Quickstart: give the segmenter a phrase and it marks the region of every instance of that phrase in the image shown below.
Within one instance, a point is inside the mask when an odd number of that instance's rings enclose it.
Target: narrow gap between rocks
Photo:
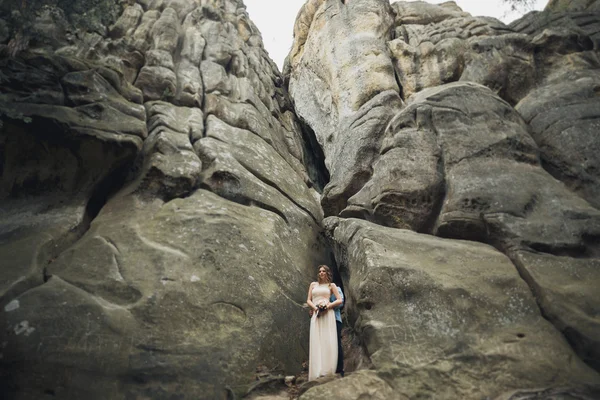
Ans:
[[[399,91],[399,95],[403,102],[407,101],[406,100],[403,87],[397,71],[396,67],[393,68],[394,73],[394,77],[396,82],[398,86]],[[392,59],[392,60],[395,64],[397,60],[396,59]]]
[[[315,188],[320,193],[322,193],[324,188],[330,181],[330,175],[325,164],[325,156],[322,148],[318,141],[314,132],[309,125],[300,120],[299,119],[303,140],[304,163],[307,169],[307,173]]]
[[[120,190],[124,186],[128,176],[128,174],[132,167],[133,162],[124,162],[116,168],[99,182],[94,189],[86,206],[85,218],[88,222],[88,227],[92,220],[96,218],[100,211],[110,198]]]
[[[334,283],[343,290],[345,301],[342,310],[342,331],[340,339],[343,351],[344,368],[344,375],[360,370],[372,368],[372,364],[361,338],[354,330],[352,319],[357,317],[351,315],[350,309],[353,303],[351,296],[344,286],[344,282],[349,282],[349,272],[343,265],[339,267],[333,251],[329,246],[326,264],[331,268]],[[245,397],[250,398],[265,399],[269,398],[280,399],[285,395],[292,399],[297,399],[310,389],[341,378],[339,374],[323,377],[313,381],[308,381],[308,358],[303,362],[302,371],[295,375],[285,376],[283,371],[271,371],[258,368],[256,377],[257,381],[250,387]],[[323,234],[322,239],[327,240]]]

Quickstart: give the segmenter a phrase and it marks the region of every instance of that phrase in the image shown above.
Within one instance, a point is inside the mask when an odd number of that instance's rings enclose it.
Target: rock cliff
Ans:
[[[45,395],[63,398],[239,398],[253,382],[259,366],[299,373],[307,352],[308,319],[302,305],[316,265],[330,260],[321,230],[322,212],[306,166],[310,164],[306,145],[279,72],[263,48],[259,32],[248,17],[241,0],[222,1],[162,1],[125,4],[116,21],[93,32],[78,28],[58,5],[44,10],[33,24],[36,30],[25,50],[1,60],[2,164],[0,233],[2,336],[0,385],[8,398],[38,399]],[[8,53],[13,37],[2,48]]]
[[[298,375],[308,354],[308,320],[303,304],[318,263],[332,264],[341,277],[347,299],[345,322],[353,339],[348,349],[347,377],[310,388],[300,398],[469,399],[598,398],[600,389],[600,140],[597,134],[600,120],[600,1],[550,1],[545,11],[532,13],[508,25],[491,18],[469,16],[451,1],[441,4],[380,0],[308,0],[297,15],[293,44],[282,75],[267,55],[241,0],[141,0],[115,3],[101,0],[60,1],[44,5],[22,2],[0,6],[0,365],[0,385],[6,398],[23,399],[260,398],[261,385],[283,381],[277,374]]]
[[[348,295],[348,323],[364,346],[373,370],[346,378],[355,388],[349,398],[370,397],[372,392],[395,393],[381,398],[531,398],[558,394],[596,397],[599,374],[600,303],[595,294],[600,286],[598,266],[600,228],[598,135],[599,102],[598,2],[551,2],[544,12],[531,13],[508,26],[495,19],[468,15],[452,2],[435,5],[419,2],[308,0],[296,20],[294,44],[284,69],[296,113],[314,132],[323,150],[330,177],[320,200],[326,217],[324,221]],[[302,398],[334,397],[344,383],[332,382],[310,390]]]

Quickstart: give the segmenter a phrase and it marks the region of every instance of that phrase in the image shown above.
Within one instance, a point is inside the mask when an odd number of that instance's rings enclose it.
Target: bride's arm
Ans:
[[[313,311],[317,311],[317,307],[313,304],[312,299],[312,289],[314,285],[315,282],[312,282],[309,286],[307,301],[306,302]]]

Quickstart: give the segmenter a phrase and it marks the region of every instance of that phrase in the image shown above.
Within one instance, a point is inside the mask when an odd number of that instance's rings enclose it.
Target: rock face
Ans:
[[[345,207],[346,200],[364,184],[376,154],[383,131],[390,117],[402,107],[398,86],[393,73],[393,66],[386,48],[386,38],[392,26],[392,11],[388,1],[369,0],[350,2],[346,6],[337,1],[309,1],[303,6],[294,28],[295,42],[289,57],[292,72],[289,86],[293,99],[303,99],[295,102],[297,113],[314,131],[325,154],[325,162],[331,178],[323,193],[322,205],[326,214],[336,214]]]
[[[543,13],[532,13],[508,26],[492,18],[470,16],[450,1],[436,6],[423,2],[349,1],[308,1],[298,15],[294,42],[285,71],[297,115],[313,130],[322,147],[331,178],[321,197],[326,223],[347,292],[349,324],[364,345],[376,373],[399,398],[513,398],[527,394],[512,389],[569,387],[563,392],[593,397],[598,383],[598,348],[600,303],[594,294],[600,286],[598,267],[600,227],[598,196],[597,80],[600,75],[597,40],[598,2],[551,2]],[[380,385],[369,377],[346,378],[357,388],[349,398],[359,398]],[[337,384],[331,383],[310,390],[303,396],[335,396]],[[442,241],[421,234],[483,242],[497,249]],[[558,372],[566,381],[558,383],[550,371],[575,357],[580,359],[566,369],[579,373]],[[348,98],[347,81],[361,81],[352,87],[352,102]],[[531,348],[526,337],[541,335]],[[363,66],[373,51],[372,68]],[[464,306],[468,318],[457,322]],[[351,43],[353,51],[337,54]],[[360,124],[349,109],[363,116]],[[344,66],[361,65],[356,71]]]
[[[0,62],[2,75],[0,152],[2,162],[0,234],[0,303],[1,309],[0,387],[7,398],[34,399],[54,395],[61,398],[239,398],[254,383],[256,367],[298,373],[308,351],[308,320],[302,305],[316,266],[329,258],[321,233],[322,211],[307,171],[305,144],[278,71],[262,47],[261,38],[240,0],[223,1],[141,2],[126,6],[116,21],[99,32],[81,32],[75,37],[56,36],[56,29],[41,30],[40,42]],[[55,41],[42,40],[44,32]],[[69,28],[69,18],[59,21]],[[63,15],[58,7],[53,15]]]
[[[495,398],[508,388],[582,385],[598,382],[598,376],[579,359],[571,356],[572,351],[567,342],[549,322],[544,320],[528,287],[507,257],[489,246],[472,242],[442,239],[409,231],[382,227],[362,220],[330,217],[324,221],[335,245],[337,258],[345,261],[341,273],[346,276],[351,295],[347,305],[351,312],[349,319],[361,337],[375,368],[397,395],[391,398]],[[351,375],[347,378],[350,382],[359,379]],[[470,386],[468,382],[480,382]]]
[[[599,1],[551,1],[544,12],[532,13],[508,26],[493,18],[473,17],[451,2],[439,4],[382,0],[307,0],[297,17],[293,45],[282,76],[262,48],[262,41],[241,0],[129,1],[78,0],[70,9],[63,0],[38,8],[0,6],[0,381],[3,397],[27,400],[53,396],[66,399],[281,398],[308,357],[308,319],[302,304],[318,263],[330,263],[340,274],[346,297],[345,322],[352,338],[345,379],[328,378],[305,385],[302,399],[597,398],[600,392],[600,238],[599,41]]]

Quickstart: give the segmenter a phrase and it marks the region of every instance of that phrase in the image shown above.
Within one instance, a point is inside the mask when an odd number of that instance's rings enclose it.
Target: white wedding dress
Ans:
[[[329,310],[317,318],[317,313],[314,313],[311,319],[310,326],[309,370],[308,381],[330,374],[334,374],[336,369],[338,353],[336,322],[333,310]],[[312,302],[316,305],[323,302],[329,302],[331,292],[329,284],[316,284],[312,290]]]

